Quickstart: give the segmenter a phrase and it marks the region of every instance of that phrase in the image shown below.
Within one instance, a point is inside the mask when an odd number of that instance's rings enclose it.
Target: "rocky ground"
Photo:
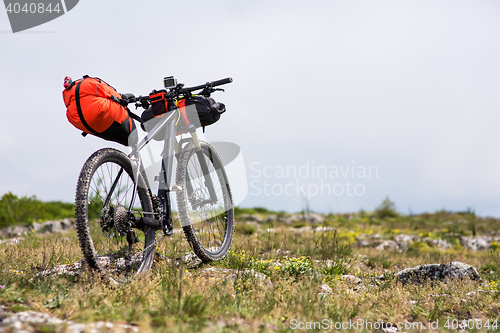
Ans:
[[[81,324],[66,320],[62,320],[46,313],[27,311],[12,313],[7,312],[4,308],[0,306],[0,332],[16,332],[20,333],[29,332],[37,332],[51,328],[58,332],[78,333],[91,332],[139,332],[139,328],[132,325],[100,321],[95,323]],[[444,281],[454,279],[468,279],[483,283],[480,275],[474,267],[460,262],[451,262],[443,264],[436,264],[422,265],[405,269],[395,274],[392,278],[396,279],[404,284],[413,284],[424,283],[428,281]],[[239,270],[214,267],[208,267],[197,272],[197,276],[209,280],[235,280],[240,277],[251,277],[265,287],[272,287],[272,283],[268,276],[252,269]],[[368,281],[364,281],[360,278],[353,275],[342,275],[337,278],[346,282],[354,292],[363,290],[372,287],[376,288],[379,283],[388,278],[384,276],[377,277]],[[47,277],[58,275],[66,275],[71,276],[81,274],[82,264],[78,262],[71,265],[62,265],[39,273]],[[322,296],[327,297],[335,292],[329,285],[324,283],[317,292]],[[199,261],[193,256],[189,256],[184,263],[189,266],[198,265]],[[383,328],[382,332],[398,332],[393,327]],[[479,288],[476,292],[471,292],[466,295],[472,297],[477,293],[485,292]],[[446,294],[440,295],[429,295],[429,297],[450,297]],[[323,262],[322,265],[329,266],[330,262]]]
[[[427,248],[445,252],[458,247],[471,252],[495,250],[500,237],[492,233],[485,235],[467,235],[463,233],[443,232],[439,234],[434,233],[410,234],[397,231],[392,233],[360,232],[348,234],[350,246],[354,249],[363,249],[380,253],[398,253],[403,254],[413,249]],[[382,283],[395,280],[403,285],[416,285],[434,282],[465,280],[477,283],[477,288],[467,293],[462,302],[468,302],[467,298],[471,299],[483,293],[495,293],[499,291],[486,288],[487,282],[483,280],[477,268],[460,261],[430,262],[424,264],[394,270],[389,274],[375,276],[348,274],[337,275],[337,279],[355,293],[365,292],[375,290]],[[84,324],[58,318],[48,313],[33,311],[12,312],[4,306],[0,306],[0,332],[140,332],[139,326],[102,321]],[[249,234],[265,235],[288,234],[297,239],[315,234],[337,233],[337,227],[325,224],[325,216],[311,213],[306,216],[302,214],[280,216],[276,214],[266,216],[249,214],[240,217],[240,223],[253,228],[249,229]],[[188,268],[186,275],[209,281],[235,281],[243,277],[249,277],[264,289],[273,287],[273,280],[266,274],[252,268],[241,269],[218,267],[203,267],[193,254],[177,258],[176,263]],[[68,232],[74,228],[74,222],[71,218],[66,220],[36,223],[31,227],[16,227],[0,230],[0,243],[6,246],[17,246],[31,233],[43,234]],[[81,275],[86,269],[81,261],[52,266],[38,272],[36,277],[50,278],[56,276],[72,277]],[[335,263],[331,260],[314,260],[309,273],[321,279],[323,272]],[[327,283],[322,283],[316,291],[319,297],[331,297],[337,292]],[[269,264],[271,268],[280,269],[287,263],[283,260],[276,260]],[[428,294],[427,298],[449,298],[450,294]],[[356,270],[361,271],[367,267],[363,265],[363,258],[356,261]],[[390,332],[398,332],[394,327],[386,327],[381,331]],[[157,262],[170,261],[167,257],[156,256]],[[290,253],[287,249],[275,248],[276,253]],[[409,304],[418,303],[416,299],[408,299]],[[357,257],[362,258],[367,256],[358,254]]]

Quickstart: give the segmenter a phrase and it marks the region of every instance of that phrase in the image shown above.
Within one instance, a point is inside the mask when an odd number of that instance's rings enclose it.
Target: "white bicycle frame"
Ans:
[[[178,142],[176,136],[176,126],[180,116],[179,110],[175,109],[166,113],[164,117],[156,124],[142,140],[132,147],[132,152],[127,156],[132,160],[135,171],[135,179],[139,180],[139,174],[144,168],[140,155],[140,151],[147,146],[150,141],[164,130],[165,134],[162,155],[161,170],[158,179],[159,183],[158,196],[160,200],[165,200],[164,205],[167,211],[163,210],[161,214],[167,213],[166,219],[171,218],[171,209],[170,192],[179,191],[183,189],[171,184],[173,177],[173,165],[175,154],[180,154],[181,144],[185,139]],[[195,146],[197,155],[210,196],[209,201],[216,201],[216,196],[213,183],[206,163],[194,125],[190,125],[188,131]],[[144,172],[147,189],[152,190],[145,172]],[[133,194],[137,191],[138,181],[135,181]],[[130,205],[130,210],[134,204],[134,198]]]

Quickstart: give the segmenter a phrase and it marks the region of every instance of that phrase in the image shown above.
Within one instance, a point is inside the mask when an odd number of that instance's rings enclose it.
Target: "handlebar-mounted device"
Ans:
[[[167,89],[171,89],[176,87],[177,85],[177,80],[173,77],[175,76],[167,76],[169,77],[164,77],[164,87]]]

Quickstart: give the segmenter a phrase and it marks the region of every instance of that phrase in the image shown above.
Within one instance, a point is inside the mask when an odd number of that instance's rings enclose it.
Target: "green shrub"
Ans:
[[[246,214],[252,214],[250,215],[257,214],[276,214],[276,212],[266,209],[268,208],[260,207],[248,208],[238,207],[234,207],[234,212],[236,216]],[[284,212],[278,212],[278,214],[284,214]]]
[[[345,260],[335,259],[331,264],[327,265],[321,269],[322,274],[334,276],[343,275],[347,274],[349,266],[351,262],[351,260]]]
[[[396,210],[395,203],[390,200],[387,196],[380,205],[376,208],[375,212],[375,216],[382,219],[394,217],[398,217],[399,215]]]
[[[29,225],[37,221],[42,221],[65,218],[74,216],[74,204],[70,203],[56,202],[43,202],[37,199],[36,196],[27,197],[25,196],[20,198],[10,192],[4,194],[0,200],[0,228],[3,228],[14,225]]]
[[[291,276],[296,277],[303,275],[312,275],[316,272],[313,265],[313,261],[309,258],[303,256],[298,258],[287,258],[282,261],[282,266],[280,267],[280,271],[283,271]]]
[[[250,224],[244,223],[239,223],[235,224],[235,231],[238,233],[245,235],[250,235],[254,234],[257,230],[258,229],[254,226]]]
[[[41,209],[41,202],[36,199],[36,197],[27,197],[19,198],[10,192],[4,195],[3,195],[0,201],[0,227],[6,227],[15,224],[28,224],[33,222],[36,218]]]
[[[257,212],[252,208],[246,208],[238,207],[234,207],[234,214],[237,216],[245,214],[256,214]]]

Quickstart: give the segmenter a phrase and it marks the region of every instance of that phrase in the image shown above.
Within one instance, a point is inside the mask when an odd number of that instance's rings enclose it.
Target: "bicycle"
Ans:
[[[180,114],[175,102],[183,99],[188,100],[193,98],[193,92],[200,90],[199,94],[208,97],[220,88],[214,88],[232,82],[231,77],[192,87],[165,81],[168,111],[141,141],[131,144],[132,152],[128,155],[114,148],[103,148],[92,154],[84,164],[80,173],[76,191],[75,210],[78,238],[85,260],[90,268],[109,276],[116,281],[124,280],[149,270],[153,263],[156,244],[173,233],[173,225],[171,193],[175,191],[179,218],[184,233],[194,253],[204,262],[223,259],[227,254],[232,243],[234,228],[234,212],[231,191],[223,163],[215,150],[209,143],[199,140],[195,126],[184,127],[179,120]],[[158,136],[164,139],[160,174],[153,180],[158,182],[158,193],[154,196],[139,152]],[[132,94],[123,94],[120,102],[126,105],[131,104],[146,109],[152,105],[149,95],[136,97]],[[188,133],[188,137],[178,140],[176,134],[180,130]],[[174,158],[177,162],[175,185],[172,180]],[[156,236],[157,231],[162,231],[158,240]]]

